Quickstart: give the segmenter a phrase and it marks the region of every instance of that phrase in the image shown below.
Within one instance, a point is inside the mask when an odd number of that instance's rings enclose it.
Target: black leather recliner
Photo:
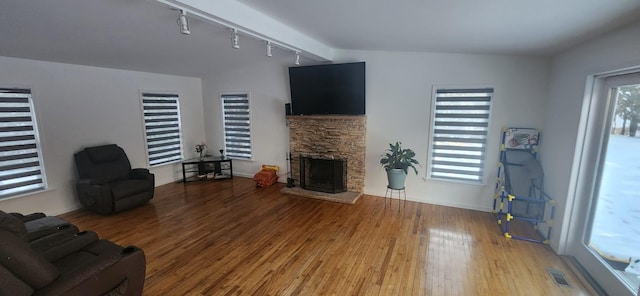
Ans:
[[[153,175],[146,169],[140,168],[132,169],[127,156],[122,148],[114,144],[86,148],[74,155],[77,169],[80,179],[76,186],[79,199],[83,205],[100,214],[108,214],[115,213],[147,203],[153,197],[155,184]]]

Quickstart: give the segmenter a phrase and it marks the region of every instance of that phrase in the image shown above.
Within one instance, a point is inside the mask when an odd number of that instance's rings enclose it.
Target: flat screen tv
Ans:
[[[352,63],[332,64],[310,66],[290,67],[289,72],[292,115],[365,115],[365,62]]]

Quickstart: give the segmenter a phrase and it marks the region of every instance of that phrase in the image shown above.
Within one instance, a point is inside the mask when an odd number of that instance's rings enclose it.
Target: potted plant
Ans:
[[[388,182],[389,189],[403,189],[409,167],[412,168],[417,176],[418,172],[415,165],[419,165],[418,161],[414,159],[415,155],[414,151],[410,149],[403,149],[401,146],[401,142],[397,141],[395,145],[390,143],[385,155],[381,158],[380,163],[387,172]]]

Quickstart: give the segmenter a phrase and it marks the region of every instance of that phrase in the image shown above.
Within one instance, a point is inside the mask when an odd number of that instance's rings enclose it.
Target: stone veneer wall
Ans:
[[[319,115],[315,116],[287,116],[290,132],[291,171],[297,187],[300,185],[300,168],[299,159],[300,155],[322,158],[339,158],[347,160],[347,190],[353,192],[363,193],[365,174],[366,116],[344,116]]]

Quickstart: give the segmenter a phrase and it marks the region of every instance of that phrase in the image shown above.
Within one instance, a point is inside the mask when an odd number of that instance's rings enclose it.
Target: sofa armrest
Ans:
[[[152,199],[154,194],[155,182],[155,176],[152,172],[151,174],[148,169],[144,168],[137,168],[132,170],[130,174],[130,175],[132,179],[146,180],[148,185],[148,188],[150,192],[150,196],[149,199]]]
[[[150,173],[148,169],[144,168],[134,168],[136,169],[132,169],[129,175],[131,178],[138,179],[147,179],[151,176],[152,178],[153,174]]]
[[[4,230],[0,230],[0,257],[0,263],[15,276],[35,289],[39,289],[53,282],[60,274],[57,268],[37,253],[31,249],[27,243],[12,233]]]
[[[46,217],[45,213],[37,212],[36,213],[32,213],[27,215],[24,215],[20,213],[9,213],[12,215],[18,218],[23,222],[27,222],[38,219]]]
[[[109,184],[93,184],[89,179],[80,179],[76,185],[76,190],[80,201],[84,206],[88,207],[101,214],[108,214],[113,212],[114,205],[111,187]]]

